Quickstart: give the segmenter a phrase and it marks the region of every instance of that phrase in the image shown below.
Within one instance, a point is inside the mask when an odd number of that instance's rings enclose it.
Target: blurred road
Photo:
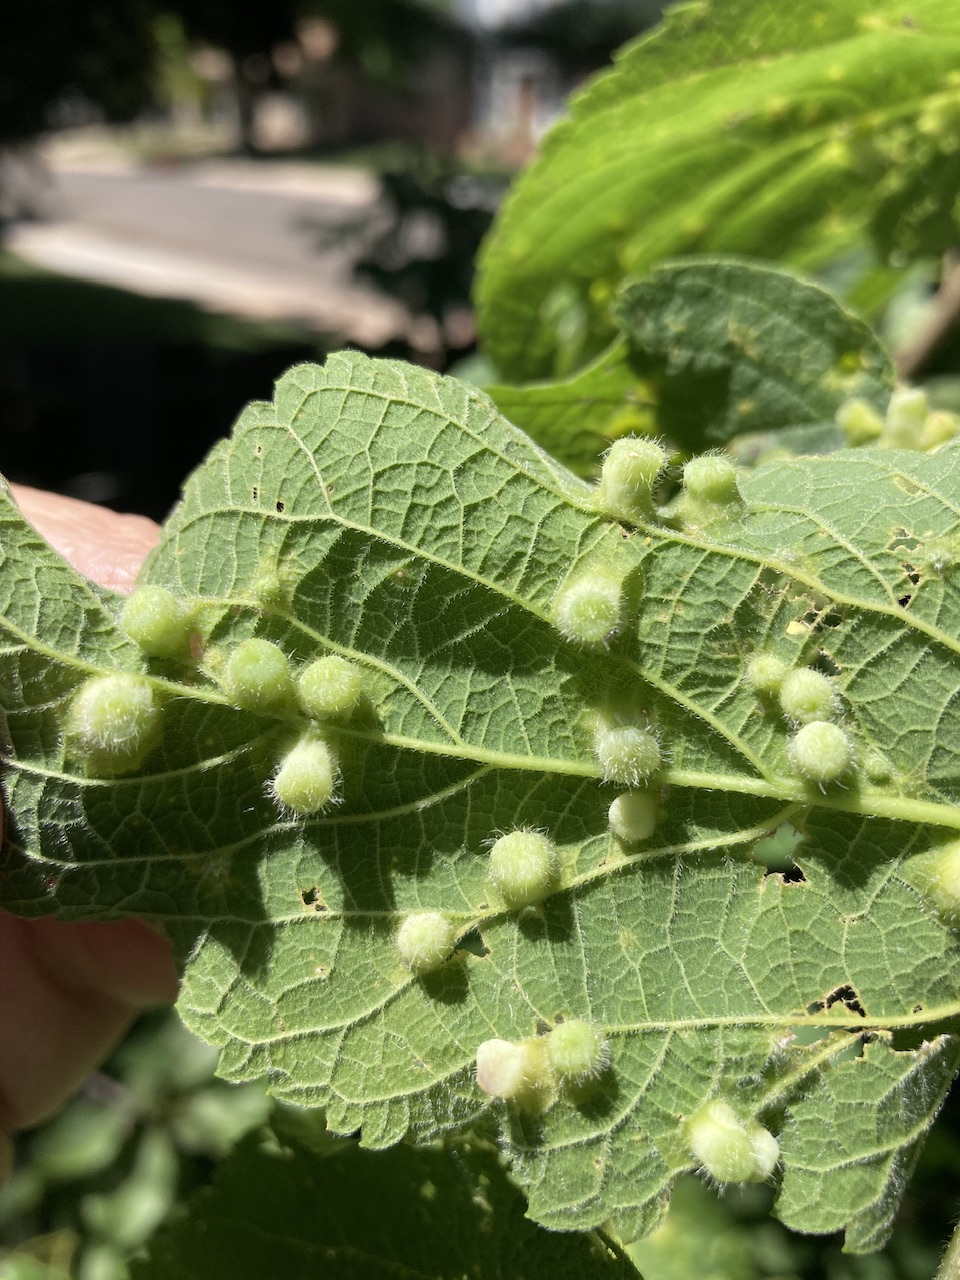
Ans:
[[[145,294],[185,299],[208,309],[252,318],[296,321],[325,334],[373,348],[410,333],[412,319],[401,305],[350,279],[355,240],[317,248],[317,224],[326,232],[366,218],[377,204],[377,178],[362,170],[283,162],[262,163],[218,159],[170,169],[143,170],[118,166],[58,167],[45,207],[51,211],[51,220],[15,225],[6,238],[6,246],[21,257],[51,270],[112,284]]]

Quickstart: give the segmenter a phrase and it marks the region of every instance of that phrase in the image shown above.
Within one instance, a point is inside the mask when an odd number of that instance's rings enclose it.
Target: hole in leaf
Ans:
[[[253,486],[252,491],[252,500],[256,503],[259,499],[259,489],[257,486]]]
[[[906,609],[911,605],[913,598],[912,594],[902,596],[898,599],[898,603],[901,608]]]
[[[566,1084],[564,1092],[567,1098],[585,1119],[594,1123],[602,1123],[616,1113],[619,1104],[620,1090],[618,1078],[615,1069],[608,1063],[599,1074],[582,1081],[571,1081]]]
[[[822,650],[811,664],[811,668],[829,677],[834,677],[840,674],[840,668],[838,664],[830,654]]]
[[[915,550],[920,544],[919,539],[903,527],[897,527],[892,530],[890,539],[887,545],[887,549],[898,553]]]
[[[281,513],[285,510],[285,505],[283,501],[279,500],[276,503],[276,512]]]
[[[457,944],[456,950],[466,952],[479,958],[490,954],[490,950],[479,931],[476,927],[472,927],[461,938]]]
[[[925,1045],[929,1045],[929,1026],[922,1025],[894,1028],[889,1038],[885,1038],[890,1047],[898,1052],[915,1052]],[[956,1124],[955,1113],[952,1122],[955,1127]],[[949,1101],[953,1091],[947,1095]],[[954,1100],[954,1109],[956,1106],[956,1100]]]
[[[768,874],[780,874],[786,882],[799,883],[806,879],[794,859],[794,855],[801,842],[802,837],[790,823],[784,823],[772,834],[761,839],[751,849],[751,858],[765,867]]]
[[[816,620],[816,627],[820,629],[835,629],[839,627],[843,624],[844,618],[842,611],[836,608],[828,606],[821,611]]]
[[[815,1001],[808,1005],[807,1010],[808,1014],[814,1014],[831,1009],[835,1005],[842,1004],[845,1008],[861,1017],[866,1017],[866,1012],[861,1003],[854,987],[849,984],[843,984],[836,987],[821,1000]]]
[[[318,886],[301,889],[299,896],[304,907],[319,913],[327,912],[329,908],[325,902]]]

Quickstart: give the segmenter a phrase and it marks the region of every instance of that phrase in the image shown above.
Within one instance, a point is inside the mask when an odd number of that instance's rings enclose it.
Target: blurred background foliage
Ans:
[[[478,348],[471,303],[476,254],[507,192],[576,87],[661,17],[658,0],[460,0],[281,0],[239,7],[224,0],[37,0],[0,11],[0,468],[7,477],[163,518],[186,475],[249,399],[266,398],[283,368],[345,344],[498,385],[521,425],[527,377],[576,381],[607,338],[617,274],[655,262],[662,251],[644,238],[645,198],[625,210],[617,233],[632,239],[612,275],[571,251],[536,304],[534,338],[507,371]],[[19,1139],[16,1170],[0,1196],[0,1280],[120,1280],[161,1223],[174,1219],[243,1136],[267,1123],[272,1110],[260,1085],[232,1087],[214,1078],[215,1054],[191,1038],[171,1012],[145,1014],[113,1056],[59,1115]],[[959,64],[929,101],[904,108],[857,215],[831,222],[803,263],[877,325],[905,372],[926,382],[937,405],[960,410]],[[328,310],[322,323],[297,309],[205,305],[187,293],[126,287],[30,251],[31,235],[75,228],[86,182],[109,194],[146,175],[177,194],[213,180],[222,188],[268,194],[290,182],[303,183],[304,199],[290,200],[287,233],[333,270],[315,288],[337,290],[365,316],[392,305],[392,327]],[[770,1192],[753,1186],[721,1197],[694,1178],[680,1184],[665,1228],[632,1250],[646,1280],[929,1280],[960,1208],[960,1103],[953,1097],[923,1153],[890,1246],[874,1257],[847,1258],[837,1238],[796,1238],[768,1216]],[[721,10],[729,27],[763,0],[728,0],[671,11],[671,43],[650,47],[664,82]],[[510,197],[515,208],[547,200],[544,182],[571,127],[565,124]],[[783,255],[777,220],[757,187],[753,231],[739,250],[775,260]],[[676,152],[675,198],[696,199],[703,177],[694,143]],[[848,202],[863,174],[837,170],[821,189],[826,205]],[[524,298],[526,259],[518,249],[513,276],[499,264],[499,296]],[[739,117],[726,130],[737,152],[766,143]],[[624,407],[629,382],[620,378],[610,432],[637,426]],[[344,176],[372,177],[372,199],[340,197]],[[618,76],[645,66],[651,50],[636,45],[618,61]],[[604,81],[580,98],[574,117],[603,105]],[[665,236],[663,253],[704,246],[702,233],[685,242]],[[488,244],[510,244],[510,211]],[[775,119],[779,143],[792,140],[789,114]],[[152,251],[151,230],[121,246]],[[775,27],[784,42],[803,11]],[[643,157],[627,155],[642,189]]]
[[[7,5],[0,16],[0,233],[0,354],[0,463],[7,477],[161,518],[176,499],[179,481],[227,429],[246,399],[268,397],[279,370],[346,345],[447,370],[476,349],[469,301],[476,251],[512,174],[529,159],[544,128],[562,109],[567,93],[627,39],[655,21],[662,6],[654,0],[572,0],[556,5],[488,0],[286,0],[238,7],[223,0],[106,0],[78,6],[70,0],[38,0],[37,6]],[[133,170],[165,183],[171,203],[188,183],[205,184],[205,165],[221,157],[246,164],[247,203],[273,198],[295,164],[304,198],[290,201],[288,240],[326,250],[334,276],[395,300],[397,319],[390,325],[339,323],[334,304],[319,321],[282,302],[265,321],[254,306],[226,316],[175,290],[161,299],[113,287],[117,278],[85,267],[92,247],[83,239],[65,279],[59,243],[47,246],[54,229],[93,231],[92,253],[158,251],[151,234],[85,207],[113,196]],[[346,168],[378,177],[381,196],[361,208],[326,199],[323,173]],[[177,228],[163,249],[202,259],[211,250]],[[313,170],[318,196],[312,196],[303,170]],[[218,270],[245,265],[217,258]]]

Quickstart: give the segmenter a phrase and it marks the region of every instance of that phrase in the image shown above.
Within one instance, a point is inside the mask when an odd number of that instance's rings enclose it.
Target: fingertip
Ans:
[[[77,985],[135,1008],[173,1002],[177,997],[179,982],[170,942],[146,922],[133,918],[117,921],[73,922],[44,918],[30,922],[36,946],[44,948],[46,968],[58,971],[67,985]]]
[[[73,498],[13,484],[11,490],[22,514],[54,548],[80,572],[101,585],[124,591],[131,591],[143,561],[159,539],[159,525],[143,516],[118,512]]]

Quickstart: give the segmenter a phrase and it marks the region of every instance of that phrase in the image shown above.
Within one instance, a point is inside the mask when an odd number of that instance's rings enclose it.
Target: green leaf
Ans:
[[[599,455],[621,436],[648,432],[653,426],[652,410],[653,404],[649,391],[630,365],[627,347],[622,339],[618,339],[596,360],[575,377],[519,386],[504,384],[488,386],[486,390],[504,416],[529,434],[545,449],[578,474],[589,475],[596,470]]]
[[[95,1237],[125,1253],[144,1243],[171,1211],[175,1202],[179,1163],[172,1136],[158,1126],[145,1129],[138,1139],[131,1170],[125,1180],[112,1191],[85,1195],[82,1204],[82,1217],[87,1227]]]
[[[349,1146],[321,1159],[311,1150],[288,1139],[282,1149],[251,1136],[220,1166],[212,1186],[195,1196],[185,1217],[160,1231],[149,1247],[149,1261],[132,1264],[134,1280],[260,1280],[267,1275],[282,1275],[289,1280],[315,1280],[319,1276],[348,1276],[353,1280],[388,1277],[392,1280],[473,1280],[625,1280],[639,1275],[624,1254],[600,1235],[559,1235],[541,1230],[523,1216],[523,1200],[508,1179],[494,1152],[476,1146],[415,1151],[405,1146],[374,1155]]]
[[[862,1057],[838,1065],[819,1090],[790,1110],[782,1147],[786,1169],[778,1211],[787,1226],[807,1221],[812,1213],[818,1215],[824,1232],[847,1226],[846,1248],[854,1252],[870,1252],[886,1241],[899,1203],[899,1190],[908,1179],[924,1138],[960,1065],[956,1037],[940,1037],[912,1051],[898,1052],[881,1042],[866,1045]],[[823,1141],[827,1127],[832,1136],[829,1142]]]
[[[622,278],[642,273],[662,258],[690,252],[750,254],[814,266],[857,239],[872,221],[886,248],[894,242],[886,227],[894,217],[909,225],[913,248],[920,228],[955,237],[951,183],[940,178],[941,169],[953,170],[960,61],[960,14],[952,0],[917,0],[908,13],[894,0],[822,0],[814,15],[802,5],[791,12],[772,0],[706,0],[671,11],[660,29],[623,50],[614,69],[597,78],[571,104],[570,115],[548,134],[541,155],[514,187],[485,246],[476,291],[480,332],[494,362],[512,383],[556,376],[558,352],[569,370],[568,314],[578,313],[582,361],[599,352],[614,336],[608,306]],[[923,185],[912,184],[900,162],[917,153],[924,158]]]
[[[278,1098],[326,1110],[331,1127],[383,1148],[408,1136],[422,1143],[474,1124],[497,1126],[538,1223],[578,1231],[609,1221],[628,1239],[657,1224],[674,1177],[695,1167],[684,1118],[716,1096],[783,1137],[784,1186],[807,1159],[783,1121],[815,1105],[832,1134],[849,1110],[829,1081],[864,1038],[939,1036],[960,1012],[956,941],[900,871],[902,862],[960,827],[957,561],[922,552],[956,536],[960,506],[960,449],[926,455],[867,449],[764,467],[742,479],[743,513],[697,534],[651,525],[634,533],[597,516],[590,491],[500,418],[487,398],[449,378],[348,353],[286,374],[271,405],[254,404],[191,480],[144,575],[190,605],[202,658],[181,662],[143,657],[116,626],[121,601],[84,583],[2,503],[0,698],[8,740],[4,780],[10,828],[3,898],[14,911],[84,918],[143,913],[168,929],[186,966],[179,1009],[190,1026],[221,1050],[220,1072],[232,1081],[266,1077]],[[234,645],[254,635],[280,646],[295,670],[330,652],[360,668],[367,700],[351,717],[314,726],[339,761],[338,804],[303,818],[277,807],[269,782],[287,745],[307,728],[292,704],[257,713],[231,705],[216,679]],[[832,672],[855,764],[839,782],[820,789],[802,782],[789,763],[790,725],[744,679],[745,664],[757,649]],[[115,778],[87,774],[63,738],[73,694],[88,677],[120,669],[143,676],[162,710],[162,738],[137,769]],[[592,1022],[609,1044],[609,1065],[591,1082],[545,1086],[527,1106],[489,1098],[475,1082],[476,1050],[487,1039],[534,1042],[569,1017]],[[600,720],[634,717],[657,734],[665,764],[653,783],[660,817],[646,844],[624,847],[611,837],[606,811],[619,788],[602,782],[593,740]],[[912,1077],[925,1085],[909,1132],[887,1136],[902,1158],[826,1170],[823,1197],[837,1184],[853,1248],[883,1233],[872,1204],[896,1199],[918,1135],[935,1112],[947,1058],[916,1053]],[[623,625],[608,646],[586,651],[564,641],[551,620],[558,587],[597,572],[623,577]],[[522,827],[544,832],[557,848],[555,875],[537,906],[508,910],[487,875],[492,840]],[[394,938],[404,919],[427,910],[454,920],[462,944],[449,961],[417,976],[402,964]],[[787,821],[803,835],[791,873],[771,874],[753,848]],[[820,1212],[791,1202],[791,1222],[821,1231]]]
[[[762,433],[767,448],[794,444],[839,446],[845,438],[831,423],[842,402],[856,396],[883,412],[896,378],[891,359],[868,327],[819,284],[762,263],[741,259],[693,259],[662,263],[644,280],[625,283],[613,311],[623,334],[596,362],[574,378],[521,386],[495,386],[489,389],[502,413],[570,467],[584,474],[595,468],[599,454],[621,435],[662,433],[688,452],[720,444],[747,433]]]
[[[721,444],[740,434],[831,421],[842,402],[856,396],[883,412],[896,376],[889,357],[866,324],[846,311],[830,293],[815,283],[757,262],[710,259],[661,264],[646,280],[627,283],[616,305],[616,319],[628,338],[635,375],[646,378],[656,401],[656,428],[690,451]]]
[[[688,1176],[678,1180],[672,1196],[668,1215],[656,1232],[646,1239],[631,1244],[628,1251],[633,1261],[641,1268],[645,1280],[690,1280],[690,1276],[705,1275],[711,1280],[751,1280],[768,1272],[770,1257],[762,1256],[765,1267],[761,1270],[754,1255],[771,1253],[769,1238],[764,1238],[752,1226],[741,1223],[731,1214],[729,1197],[718,1198],[698,1177]],[[783,1266],[784,1280],[796,1280]]]

